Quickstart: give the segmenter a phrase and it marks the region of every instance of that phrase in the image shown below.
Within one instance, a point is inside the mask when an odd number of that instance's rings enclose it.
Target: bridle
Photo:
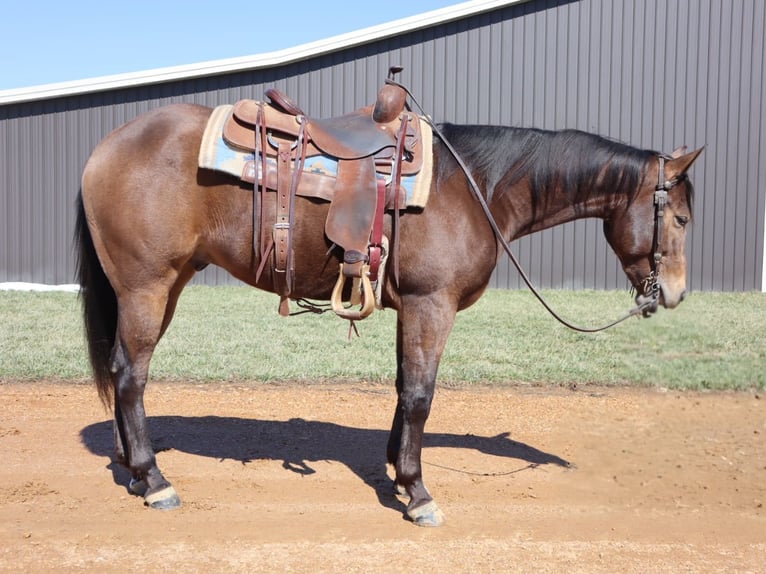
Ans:
[[[409,96],[420,111],[422,116],[452,155],[465,175],[472,191],[483,211],[498,242],[508,256],[524,282],[533,294],[544,307],[558,322],[575,331],[587,333],[594,333],[608,329],[634,316],[642,315],[647,316],[657,308],[660,294],[659,273],[663,255],[661,249],[665,210],[667,203],[668,192],[686,178],[685,174],[665,180],[665,162],[672,157],[661,153],[658,157],[659,162],[658,183],[655,188],[654,197],[654,220],[653,243],[650,275],[643,282],[644,293],[648,297],[619,318],[605,325],[595,328],[578,326],[561,317],[548,303],[535,287],[514,254],[496,222],[484,197],[464,161],[438,127],[425,112],[422,107],[406,87],[388,78],[385,82],[401,87]]]
[[[668,192],[686,178],[686,173],[671,179],[665,179],[665,162],[673,158],[662,154],[658,156],[659,165],[658,176],[658,182],[655,188],[654,197],[655,214],[654,218],[653,255],[651,261],[651,273],[643,282],[644,294],[648,294],[649,299],[640,306],[654,305],[659,300],[659,279],[660,267],[663,257],[661,248],[664,225],[665,208],[667,204]]]

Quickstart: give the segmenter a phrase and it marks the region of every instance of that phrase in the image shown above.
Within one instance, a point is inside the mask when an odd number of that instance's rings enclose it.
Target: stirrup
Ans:
[[[342,300],[342,292],[348,277],[344,273],[344,263],[340,263],[340,271],[338,279],[333,289],[331,297],[332,310],[341,318],[351,320],[360,320],[365,318],[371,314],[375,306],[375,296],[369,276],[369,265],[363,265],[361,269],[361,276],[363,296],[362,308],[358,310],[344,307]]]

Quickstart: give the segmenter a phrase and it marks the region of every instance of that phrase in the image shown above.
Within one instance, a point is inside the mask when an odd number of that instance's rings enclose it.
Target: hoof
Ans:
[[[175,490],[172,486],[168,486],[154,493],[148,493],[144,496],[146,505],[154,509],[165,510],[170,510],[178,508],[181,506],[181,501]]]
[[[434,500],[432,500],[425,504],[415,508],[406,510],[409,517],[416,525],[426,527],[438,527],[443,525],[445,521],[445,516]]]

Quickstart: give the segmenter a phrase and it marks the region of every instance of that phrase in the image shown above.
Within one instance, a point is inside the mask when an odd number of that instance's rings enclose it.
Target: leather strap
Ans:
[[[397,137],[397,143],[392,170],[391,185],[396,192],[395,195],[393,225],[394,229],[393,236],[393,252],[392,261],[394,284],[398,286],[399,282],[399,226],[400,218],[399,195],[398,191],[401,180],[401,165],[403,158],[405,140],[408,126],[413,117],[411,114],[403,114],[401,118],[400,128]]]
[[[275,292],[281,295],[280,314],[285,315],[289,314],[287,299],[292,291],[294,275],[294,260],[293,237],[295,218],[295,197],[302,172],[306,152],[305,123],[300,120],[300,127],[296,141],[292,145],[288,142],[279,142],[277,153],[277,199],[276,220],[273,233],[274,243],[274,284]],[[294,157],[292,151],[296,149]]]
[[[369,254],[369,268],[370,280],[374,282],[378,280],[378,273],[382,259],[383,253],[383,222],[385,206],[386,187],[384,179],[377,178],[377,199],[374,220],[370,239]]]
[[[267,189],[267,181],[262,175],[266,173],[267,165],[267,137],[266,120],[264,104],[260,102],[260,107],[264,120],[261,125],[260,133],[255,136],[260,138],[260,144],[261,154],[260,159],[262,176],[260,189],[261,195],[261,206],[263,206]],[[266,260],[268,256],[267,236],[266,218],[265,211],[261,207],[260,236],[261,259]],[[254,161],[258,161],[259,158],[256,156]]]
[[[290,294],[291,281],[289,265],[291,244],[290,198],[291,176],[291,161],[292,153],[290,143],[280,143],[277,156],[278,174],[276,220],[273,227],[274,251],[274,287],[276,292],[281,295],[286,296]]]
[[[259,238],[261,231],[261,227],[260,222],[263,196],[262,195],[265,184],[265,178],[260,178],[256,176],[254,180],[253,207],[253,254],[259,254],[260,243]],[[259,135],[262,129],[263,120],[262,107],[259,106],[256,117],[255,134],[254,158],[257,160],[261,155],[260,139]]]
[[[662,238],[664,227],[664,212],[667,202],[668,190],[674,186],[673,182],[665,181],[665,158],[659,155],[659,163],[658,184],[655,189],[654,197],[655,211],[655,229],[653,245],[653,255],[652,270],[656,276],[659,274],[659,267],[662,257]]]
[[[254,135],[255,144],[254,167],[254,192],[256,196],[254,200],[254,244],[258,244],[260,252],[256,252],[259,258],[259,265],[255,275],[256,283],[259,282],[274,245],[273,234],[267,238],[264,204],[267,190],[267,180],[265,176],[267,168],[267,156],[266,152],[267,138],[265,117],[263,103],[259,103],[257,116],[264,120],[256,123],[256,129]],[[255,233],[259,233],[256,239]]]

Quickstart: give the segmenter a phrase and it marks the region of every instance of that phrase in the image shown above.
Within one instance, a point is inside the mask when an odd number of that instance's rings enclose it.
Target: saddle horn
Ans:
[[[389,123],[395,120],[404,111],[406,100],[406,92],[401,86],[394,84],[387,83],[379,90],[372,116],[374,121],[380,123]],[[392,66],[389,68],[388,79],[393,80],[394,75],[402,71],[404,67],[398,66]]]

